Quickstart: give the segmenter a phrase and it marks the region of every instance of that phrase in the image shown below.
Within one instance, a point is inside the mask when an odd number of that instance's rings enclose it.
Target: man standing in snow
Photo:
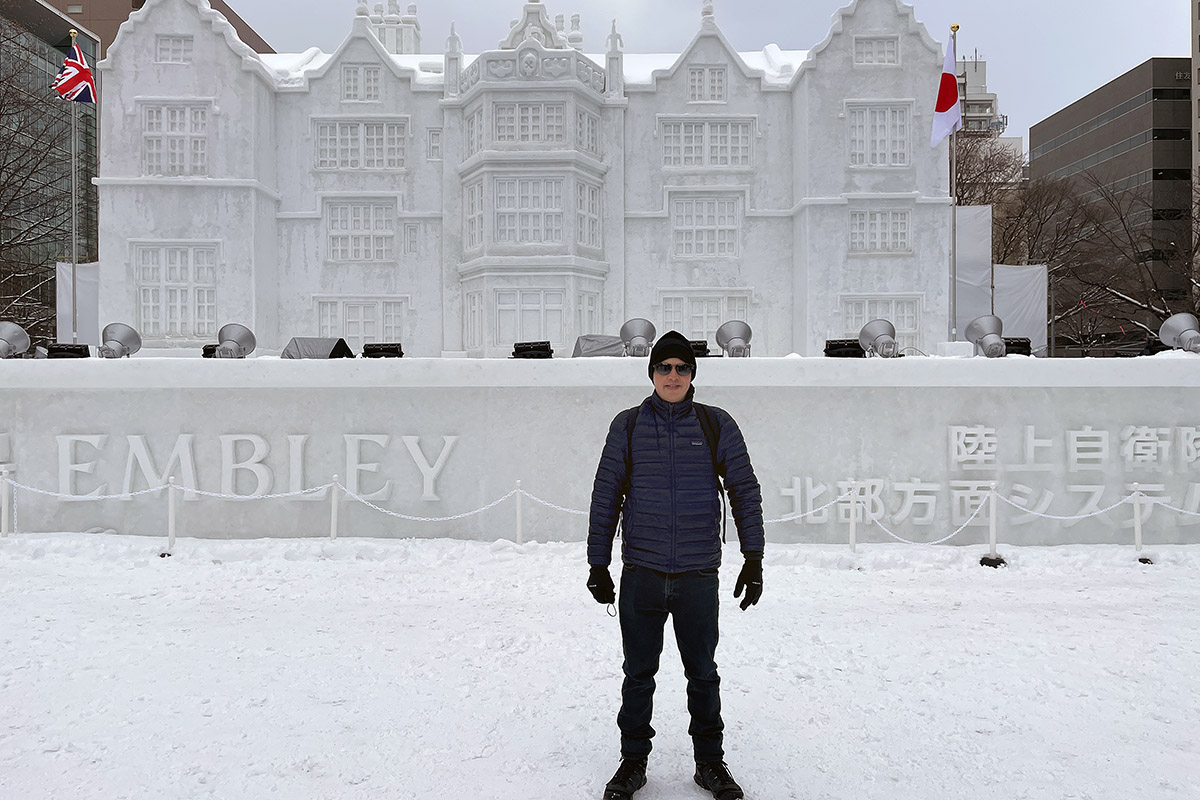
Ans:
[[[673,330],[659,339],[650,354],[649,373],[655,392],[638,406],[620,413],[611,423],[596,475],[591,503],[587,549],[590,572],[587,585],[597,603],[616,603],[615,587],[609,571],[618,517],[622,518],[622,566],[619,612],[624,658],[621,708],[617,720],[621,738],[621,764],[605,788],[604,800],[627,800],[646,783],[646,764],[655,730],[651,727],[653,695],[667,617],[671,616],[687,683],[687,700],[696,766],[694,781],[719,800],[739,800],[745,796],[725,765],[718,675],[714,656],[718,638],[718,569],[722,556],[720,481],[723,477],[745,561],[735,585],[735,598],[745,592],[741,610],[757,603],[761,595],[764,540],[760,490],[738,425],[725,410],[693,402],[696,357],[688,339]]]

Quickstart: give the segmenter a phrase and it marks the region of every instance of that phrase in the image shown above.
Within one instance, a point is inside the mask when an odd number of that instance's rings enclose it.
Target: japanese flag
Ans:
[[[932,129],[931,147],[935,147],[947,136],[954,132],[962,129],[962,121],[958,81],[956,73],[956,55],[953,34],[947,47],[936,104]]]

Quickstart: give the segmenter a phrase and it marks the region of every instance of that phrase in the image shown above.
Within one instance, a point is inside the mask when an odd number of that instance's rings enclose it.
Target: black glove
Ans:
[[[599,566],[591,566],[588,580],[587,587],[597,602],[601,604],[613,604],[616,600],[614,584],[607,567]]]
[[[737,579],[735,586],[734,597],[740,597],[744,587],[746,591],[745,597],[740,604],[741,610],[746,610],[749,606],[757,604],[762,595],[763,587],[763,578],[761,554],[754,554],[755,557],[747,553],[746,559]]]

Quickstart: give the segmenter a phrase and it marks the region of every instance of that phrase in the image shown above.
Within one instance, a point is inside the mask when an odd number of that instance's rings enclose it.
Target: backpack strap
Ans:
[[[727,520],[725,490],[723,483],[723,477],[719,471],[718,460],[719,428],[711,407],[693,401],[693,407],[696,412],[703,434],[708,444],[722,505],[722,542],[726,542],[726,532]]]

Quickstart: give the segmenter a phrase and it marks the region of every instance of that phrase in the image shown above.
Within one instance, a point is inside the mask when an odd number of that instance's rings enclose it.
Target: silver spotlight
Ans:
[[[1159,337],[1163,344],[1186,351],[1200,354],[1200,322],[1195,315],[1188,313],[1178,313],[1166,319],[1160,328]]]
[[[250,329],[237,323],[230,323],[221,327],[218,333],[219,344],[214,354],[218,358],[244,358],[256,348],[256,338]]]
[[[118,358],[127,357],[139,351],[142,345],[142,341],[138,332],[130,326],[122,323],[110,323],[104,327],[101,338],[103,343],[98,349],[99,355],[104,358]]]
[[[998,358],[1006,355],[1006,346],[1002,336],[1003,323],[999,317],[992,315],[985,315],[972,320],[967,326],[965,334],[967,339],[974,344],[989,358]]]
[[[715,333],[716,342],[728,357],[750,357],[750,344],[752,333],[750,326],[743,321],[737,320],[724,322]]]
[[[892,358],[899,355],[899,351],[895,336],[896,332],[893,324],[884,319],[877,319],[867,322],[859,333],[858,340],[861,347],[869,355],[874,355],[884,358]]]
[[[619,335],[624,345],[626,356],[641,357],[648,357],[654,340],[656,336],[656,328],[650,321],[643,318],[634,318],[627,321],[622,325]]]
[[[23,354],[30,347],[30,340],[26,331],[14,323],[8,322],[0,322],[0,359],[14,358]]]

